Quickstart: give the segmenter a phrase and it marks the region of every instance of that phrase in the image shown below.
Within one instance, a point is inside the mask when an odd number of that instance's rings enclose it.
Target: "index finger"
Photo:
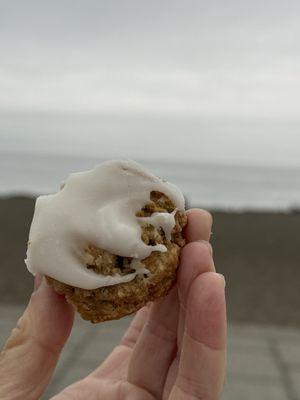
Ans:
[[[184,234],[187,243],[199,240],[204,240],[209,241],[211,233],[212,223],[213,219],[211,214],[207,211],[202,209],[198,209],[194,208],[194,209],[187,210],[186,214],[188,219],[186,227],[184,229]]]

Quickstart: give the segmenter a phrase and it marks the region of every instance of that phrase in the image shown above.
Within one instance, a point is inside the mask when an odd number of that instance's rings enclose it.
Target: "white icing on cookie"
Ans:
[[[174,213],[155,213],[148,217],[136,217],[136,213],[150,200],[150,192],[159,191],[167,195],[175,205],[177,210],[185,210],[184,198],[180,190],[175,186],[155,176],[142,166],[132,161],[110,161],[96,166],[93,170],[71,174],[60,192],[52,195],[40,196],[37,200],[33,219],[30,231],[26,263],[30,273],[47,275],[57,280],[67,284],[85,289],[92,289],[131,281],[139,273],[147,273],[141,261],[155,251],[166,252],[166,247],[160,243],[154,246],[146,245],[141,238],[141,223],[146,222],[163,229],[167,238],[171,238],[171,232],[175,224]],[[135,272],[131,274],[122,276],[117,274],[113,276],[107,276],[96,273],[92,270],[84,268],[87,262],[85,249],[90,245],[94,245],[116,255],[133,258],[131,265]]]

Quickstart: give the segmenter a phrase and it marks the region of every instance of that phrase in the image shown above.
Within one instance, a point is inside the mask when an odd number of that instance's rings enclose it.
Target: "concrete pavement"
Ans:
[[[267,326],[248,324],[230,324],[228,336],[228,361],[227,380],[222,400],[251,400],[255,399],[262,400],[300,400],[300,329],[286,328],[279,326]],[[110,352],[119,340],[132,318],[124,318],[120,320],[97,325],[92,325],[77,317],[72,334],[64,350],[53,379],[42,399],[48,399],[67,385],[83,377],[95,368]],[[0,345],[2,346],[14,326],[24,307],[20,306],[0,306]]]

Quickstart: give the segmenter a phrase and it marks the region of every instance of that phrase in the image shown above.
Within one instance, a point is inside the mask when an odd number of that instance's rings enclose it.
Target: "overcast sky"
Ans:
[[[129,1],[18,1],[0,1],[0,135],[2,151],[73,152],[97,155],[135,157],[147,146],[146,157],[191,159],[195,161],[290,165],[300,165],[300,1],[210,1]]]

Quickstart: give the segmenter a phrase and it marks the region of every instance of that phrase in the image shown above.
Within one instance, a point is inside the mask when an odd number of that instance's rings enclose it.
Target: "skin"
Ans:
[[[212,223],[211,215],[203,210],[193,209],[188,211],[188,222],[185,232],[187,243],[182,252],[177,284],[165,298],[140,310],[124,335],[120,343],[100,366],[85,378],[71,385],[52,398],[52,400],[98,400],[102,399],[119,400],[190,400],[194,399],[215,400],[220,398],[224,382],[226,355],[226,325],[225,284],[223,276],[216,273],[209,241]],[[62,296],[57,295],[47,284],[45,280],[40,278],[36,283],[37,288],[32,295],[28,306],[12,332],[0,356],[0,398],[4,400],[38,400],[49,383],[63,347],[68,338],[72,328],[74,311]]]

